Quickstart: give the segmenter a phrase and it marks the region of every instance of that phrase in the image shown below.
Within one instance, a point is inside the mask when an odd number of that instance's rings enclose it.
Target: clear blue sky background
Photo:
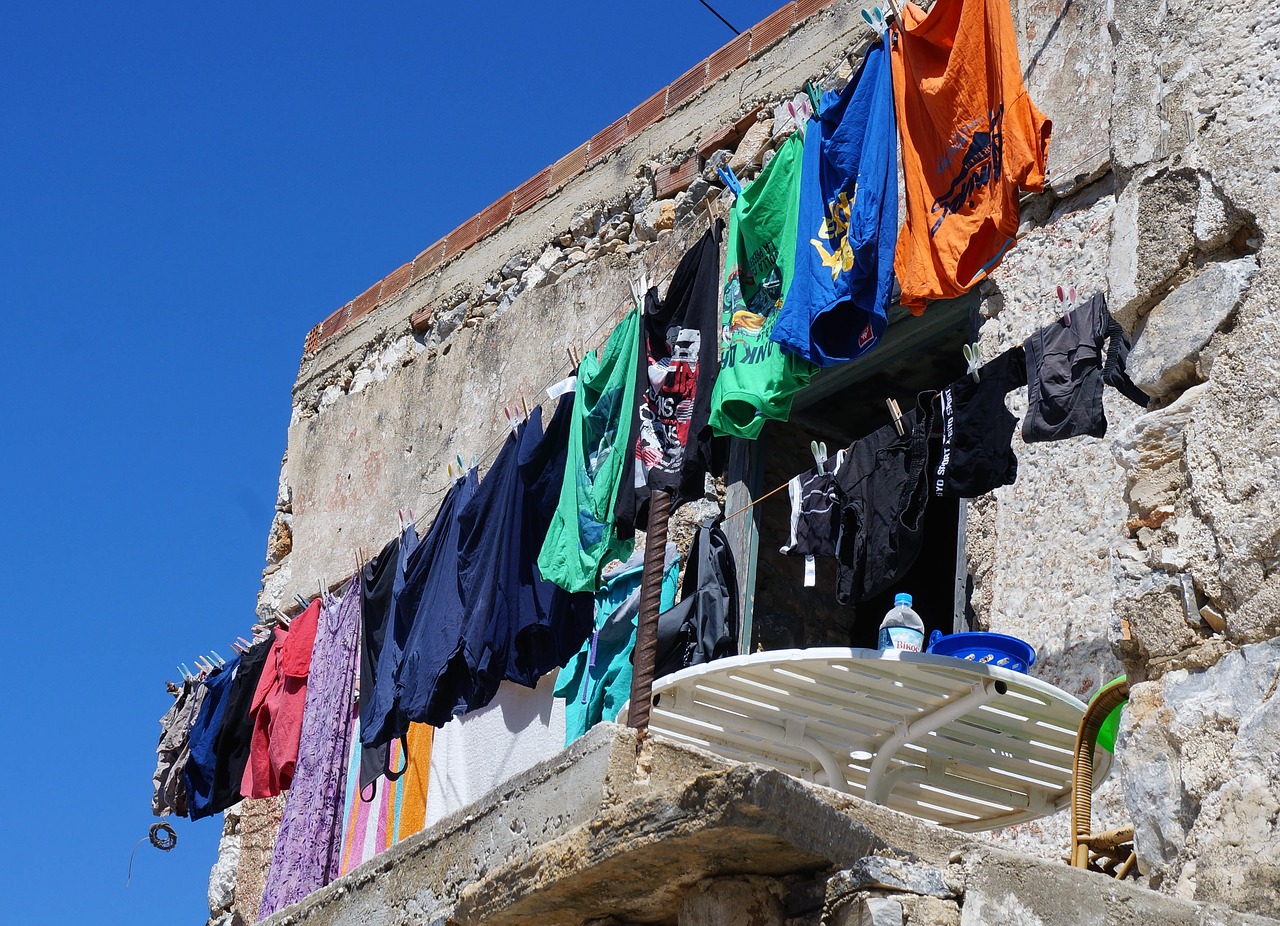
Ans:
[[[172,702],[162,686],[176,665],[248,631],[259,583],[298,362],[305,332],[341,304],[682,73],[733,35],[694,0],[654,0],[644,3],[338,3],[98,4],[49,1],[0,9],[0,343],[4,349],[1,549],[12,585],[3,599],[7,640],[0,654],[7,747],[0,768],[0,876],[7,923],[198,924],[206,919],[205,891],[222,820],[174,821],[180,841],[172,853],[139,847],[131,888],[124,885],[130,849],[147,832],[157,720]],[[719,0],[717,7],[742,30],[781,6],[781,0]]]

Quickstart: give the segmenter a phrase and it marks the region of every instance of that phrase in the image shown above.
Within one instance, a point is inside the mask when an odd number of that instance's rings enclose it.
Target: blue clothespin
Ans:
[[[742,194],[742,187],[740,182],[732,168],[727,165],[716,169],[718,174],[724,182],[726,186],[733,194],[735,198]]]

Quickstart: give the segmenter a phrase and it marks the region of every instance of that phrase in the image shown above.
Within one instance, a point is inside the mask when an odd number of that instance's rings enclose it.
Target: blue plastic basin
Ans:
[[[1006,668],[1026,674],[1030,666],[1034,665],[1036,657],[1035,649],[1025,641],[1009,635],[987,632],[969,632],[944,635],[935,630],[931,635],[927,653],[953,657]]]

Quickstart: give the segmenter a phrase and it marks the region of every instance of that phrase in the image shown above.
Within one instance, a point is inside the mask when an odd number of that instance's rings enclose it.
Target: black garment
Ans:
[[[822,467],[817,466],[791,479],[788,483],[788,495],[791,506],[790,535],[787,542],[780,550],[783,554],[808,557],[836,555],[841,519],[841,500],[836,475],[842,465],[845,451],[841,451],[826,460]]]
[[[205,815],[224,811],[242,799],[241,784],[249,756],[253,725],[250,709],[257,686],[275,637],[274,633],[267,638],[254,644],[241,655],[239,665],[229,687],[221,723],[214,745],[215,760],[213,785],[210,803]]]
[[[1024,341],[1029,405],[1023,424],[1023,438],[1027,443],[1057,440],[1083,435],[1103,437],[1107,427],[1102,396],[1104,382],[1113,386],[1138,405],[1146,407],[1150,400],[1129,378],[1125,370],[1130,345],[1121,327],[1109,314],[1104,294],[1100,292],[1068,313],[1069,325],[1060,319],[1041,329]],[[1103,359],[1104,342],[1106,346],[1105,365]]]
[[[649,491],[660,488],[672,494],[671,511],[704,494],[705,474],[723,470],[725,440],[714,438],[708,423],[712,393],[718,371],[720,308],[720,241],[724,225],[719,219],[684,256],[674,273],[664,299],[654,287],[646,293],[642,321],[642,348],[637,384],[638,426],[634,428],[635,474],[631,489],[620,492],[618,522],[644,529],[647,521]]]
[[[659,615],[655,679],[686,667],[737,654],[738,616],[738,598],[735,566],[730,546],[718,518],[705,523],[696,535],[691,546],[679,604]]]
[[[379,667],[392,613],[392,606],[397,585],[402,581],[403,564],[402,537],[396,537],[387,543],[381,551],[365,564],[360,573],[361,619],[361,643],[359,717],[361,730],[360,785],[362,796],[365,789],[388,771],[389,742],[396,737],[384,734],[381,719],[385,708],[379,692]],[[382,679],[384,686],[390,681]]]
[[[1003,353],[978,370],[980,381],[975,383],[968,374],[945,388],[940,395],[942,414],[942,450],[934,475],[934,494],[940,496],[973,498],[1014,482],[1017,474],[1017,459],[1012,447],[1012,437],[1018,421],[1005,404],[1006,393],[1027,383],[1025,353],[1020,345]]]
[[[885,591],[910,569],[921,548],[923,517],[928,498],[928,441],[932,426],[932,393],[925,393],[916,407],[902,416],[903,437],[891,423],[854,443],[847,451],[836,480],[843,497],[841,532],[837,553],[838,565],[837,598],[843,605],[864,600]]]
[[[459,576],[460,516],[480,485],[474,468],[450,487],[427,537],[407,560],[405,582],[397,605],[414,614],[397,685],[397,715],[399,723],[424,722],[441,727],[456,715],[466,712],[472,695],[473,671],[467,662],[463,641],[463,606]]]

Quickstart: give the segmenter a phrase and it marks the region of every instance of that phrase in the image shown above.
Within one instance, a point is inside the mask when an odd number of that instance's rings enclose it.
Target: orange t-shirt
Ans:
[[[901,23],[892,27],[890,51],[904,175],[906,215],[895,253],[895,271],[901,287],[901,303],[917,315],[923,312],[926,300],[958,297],[993,270],[1015,239],[1019,221],[1019,191],[1042,191],[1051,123],[1032,103],[1023,82],[1009,0],[939,0],[929,14],[911,2],[904,6]]]

